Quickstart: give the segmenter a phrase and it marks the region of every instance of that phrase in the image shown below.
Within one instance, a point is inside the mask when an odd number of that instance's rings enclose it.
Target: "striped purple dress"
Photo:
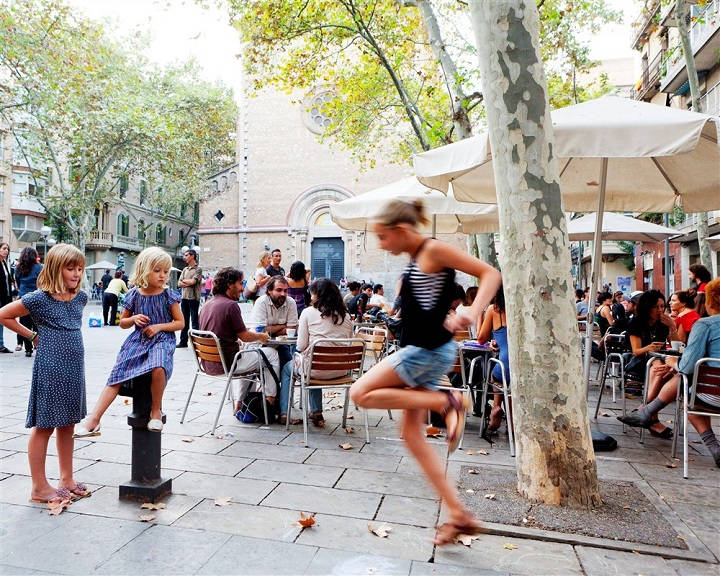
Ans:
[[[151,338],[146,338],[142,333],[142,329],[136,326],[130,335],[121,346],[115,365],[107,381],[108,386],[116,385],[146,373],[157,367],[165,368],[167,382],[171,378],[173,367],[173,358],[176,345],[175,334],[171,332],[160,332]],[[150,324],[159,324],[171,322],[172,318],[170,308],[175,303],[179,303],[181,299],[177,293],[167,289],[162,293],[150,296],[142,295],[137,288],[133,288],[127,294],[124,301],[123,307],[132,314],[144,314],[150,318]]]

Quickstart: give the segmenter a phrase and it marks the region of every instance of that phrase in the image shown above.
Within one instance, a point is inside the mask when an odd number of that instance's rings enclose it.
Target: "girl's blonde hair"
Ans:
[[[141,288],[148,288],[148,278],[156,266],[163,266],[169,271],[172,266],[172,260],[168,253],[157,247],[151,247],[143,250],[137,257],[132,274],[129,280],[134,285]],[[163,288],[167,288],[166,284]]]
[[[265,258],[270,258],[271,256],[270,252],[266,251],[264,251],[259,254],[259,258],[257,266],[257,268],[261,268],[264,267],[262,263]]]
[[[403,200],[395,199],[386,203],[374,221],[379,224],[386,227],[391,227],[404,223],[409,224],[414,227],[420,224],[427,225],[429,222],[423,203],[420,199],[410,200]]]
[[[54,246],[47,253],[43,267],[37,278],[37,284],[38,288],[51,294],[58,294],[69,292],[74,295],[80,291],[83,282],[79,282],[74,290],[69,290],[64,282],[62,272],[66,267],[81,265],[84,269],[86,261],[85,257],[81,251],[76,247],[69,244],[62,243]]]

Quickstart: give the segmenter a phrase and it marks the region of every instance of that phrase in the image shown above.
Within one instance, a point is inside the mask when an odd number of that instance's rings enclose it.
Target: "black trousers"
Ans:
[[[118,296],[112,293],[106,292],[103,295],[102,307],[103,305],[103,315],[104,323],[114,326],[116,322],[118,306]],[[108,311],[110,311],[110,318],[108,322]]]
[[[180,345],[187,345],[188,341],[188,333],[192,324],[192,329],[198,329],[199,327],[198,314],[200,301],[195,299],[182,299],[181,304],[181,310],[184,316],[185,324],[181,332],[180,339]]]
[[[29,314],[19,318],[19,323],[25,327],[33,331],[36,331],[36,327],[33,321],[31,316]],[[32,341],[19,335],[18,336],[18,345],[24,345],[26,351],[33,351],[33,346]]]

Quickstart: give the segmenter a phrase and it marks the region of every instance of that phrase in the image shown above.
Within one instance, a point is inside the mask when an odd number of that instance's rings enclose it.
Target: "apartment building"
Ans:
[[[691,105],[687,70],[675,19],[674,2],[664,3],[659,0],[645,0],[633,26],[632,46],[642,55],[641,73],[634,86],[633,98],[660,105],[687,109]],[[700,94],[699,111],[720,117],[720,0],[710,0],[703,5],[692,5],[689,38],[698,75]],[[686,288],[688,284],[688,266],[699,262],[699,251],[697,239],[697,214],[687,214],[673,225],[678,230],[677,245],[671,244],[669,277],[671,291]],[[641,244],[635,252],[637,288],[664,288],[665,274],[662,244]],[[710,238],[720,235],[720,211],[708,212]],[[714,239],[711,243],[713,276],[718,276],[720,242]]]

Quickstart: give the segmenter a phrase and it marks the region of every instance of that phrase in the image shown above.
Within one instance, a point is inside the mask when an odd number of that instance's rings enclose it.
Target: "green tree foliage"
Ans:
[[[229,4],[232,20],[245,43],[243,54],[244,63],[252,79],[252,88],[259,91],[268,86],[280,88],[299,96],[319,86],[332,86],[337,96],[325,104],[323,112],[333,121],[323,137],[333,139],[367,165],[372,166],[381,149],[385,155],[389,149],[396,159],[407,160],[410,152],[427,149],[453,141],[453,110],[448,89],[451,80],[444,76],[432,49],[417,4],[430,4],[443,28],[444,46],[457,63],[457,79],[468,96],[463,103],[473,124],[482,123],[483,107],[477,105],[482,99],[466,4],[453,0],[313,0],[224,0]],[[607,85],[588,91],[578,90],[575,75],[591,69],[587,46],[581,39],[605,23],[619,20],[619,14],[609,9],[604,0],[538,0],[542,22],[541,44],[551,86],[551,103],[555,105],[578,101],[608,89]]]
[[[37,198],[53,221],[61,224],[72,241],[82,248],[93,223],[93,214],[106,203],[121,202],[119,191],[120,177],[142,175],[150,181],[148,204],[154,206],[157,214],[176,212],[180,203],[193,201],[204,187],[206,176],[232,160],[236,110],[229,88],[201,81],[192,63],[162,69],[139,57],[142,47],[140,40],[123,40],[123,46],[109,38],[100,24],[77,16],[62,0],[0,0],[0,75],[4,78],[0,90],[0,114],[15,136],[17,153],[32,170],[34,177],[46,176],[49,184]]]

